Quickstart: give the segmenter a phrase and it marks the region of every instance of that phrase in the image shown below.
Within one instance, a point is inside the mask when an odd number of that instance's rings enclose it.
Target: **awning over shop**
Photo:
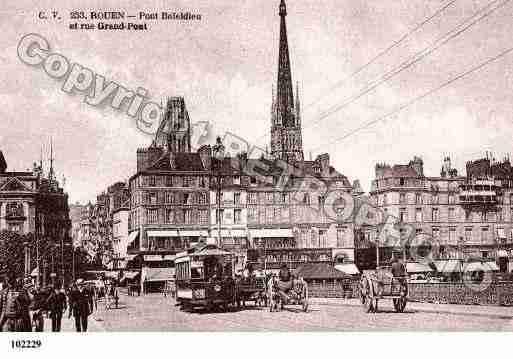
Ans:
[[[180,237],[184,236],[193,237],[207,237],[208,235],[208,231],[206,230],[181,230],[177,232]]]
[[[493,262],[471,262],[463,265],[463,271],[466,272],[472,272],[481,271],[486,272],[491,271],[495,271],[499,269],[495,263]]]
[[[128,243],[126,244],[130,245],[133,241],[134,242],[138,235],[139,235],[139,231],[134,231],[130,233],[128,239]]]
[[[148,268],[146,267],[142,269],[143,277],[145,282],[170,281],[174,279],[175,273],[175,268]]]
[[[508,254],[506,250],[498,250],[497,253],[497,257],[508,257]]]
[[[246,237],[247,235],[247,230],[235,229],[233,230],[221,230],[221,237]],[[211,232],[211,236],[214,237],[219,237],[219,232],[216,230],[212,230]]]
[[[346,263],[342,264],[339,264],[335,265],[335,269],[347,274],[351,275],[355,275],[360,273],[358,269],[354,263]]]
[[[461,261],[459,260],[442,260],[438,261],[435,261],[435,265],[437,269],[438,272],[449,273],[457,272],[461,272],[462,267],[461,266]]]
[[[144,255],[144,261],[172,261],[176,258],[175,257],[174,255],[160,255],[156,254],[158,255]]]
[[[293,229],[252,229],[254,230],[250,230],[251,236],[254,238],[269,238],[290,237],[294,237],[292,230]]]
[[[178,237],[178,231],[176,230],[150,230],[148,231],[147,232],[147,236],[150,237]]]
[[[429,265],[415,262],[408,262],[410,263],[406,263],[406,267],[407,273],[423,273],[432,272],[434,271]]]
[[[124,272],[124,274],[121,280],[123,280],[122,281],[127,279],[131,280],[136,278],[140,273],[138,272],[134,272],[126,271],[128,272]]]

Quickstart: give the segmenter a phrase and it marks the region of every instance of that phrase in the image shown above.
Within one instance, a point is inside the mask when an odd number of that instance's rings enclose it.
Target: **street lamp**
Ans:
[[[216,143],[213,147],[214,156],[215,162],[214,160],[215,165],[214,167],[216,175],[216,180],[217,190],[216,194],[217,200],[217,211],[216,216],[218,228],[218,245],[221,246],[221,186],[221,167],[222,161],[224,157],[224,145],[223,145],[220,137],[217,136]]]

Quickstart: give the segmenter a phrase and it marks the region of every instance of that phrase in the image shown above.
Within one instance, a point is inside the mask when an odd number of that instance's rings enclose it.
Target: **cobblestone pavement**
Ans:
[[[513,330],[513,308],[472,306],[474,308],[452,305],[439,305],[419,303],[408,303],[405,313],[398,314],[393,311],[390,302],[384,300],[380,302],[380,311],[376,313],[365,313],[355,300],[325,300],[313,299],[308,312],[304,313],[297,307],[292,306],[279,313],[270,313],[267,308],[250,307],[244,310],[221,313],[209,313],[198,311],[192,313],[180,311],[171,298],[155,294],[137,297],[121,296],[119,309],[106,310],[101,303],[90,319],[90,331],[249,331],[344,331],[351,330],[361,331],[384,330],[400,331],[423,330],[431,331],[446,330],[452,331],[469,330],[495,331],[504,330]],[[73,319],[64,319],[63,331],[73,331]]]

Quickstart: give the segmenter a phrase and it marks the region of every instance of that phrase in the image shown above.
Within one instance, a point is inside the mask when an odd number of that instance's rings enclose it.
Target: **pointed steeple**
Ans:
[[[280,31],[278,65],[277,87],[276,98],[273,97],[271,136],[271,156],[281,159],[287,162],[302,162],[304,159],[302,144],[301,123],[299,109],[298,89],[296,89],[296,103],[294,103],[294,98],[292,78],[288,44],[286,22],[287,11],[286,7],[285,0],[281,0],[279,8],[280,24]]]
[[[1,150],[0,152],[0,173],[1,173],[5,172],[7,168],[7,164],[3,154]]]
[[[53,139],[50,139],[50,167],[48,175],[48,179],[51,181],[53,181],[55,179],[55,175],[53,165],[54,160],[53,153]]]
[[[287,14],[285,1],[281,0],[279,11],[279,15],[281,19],[280,28],[279,53],[277,88],[277,107],[279,122],[284,126],[294,126],[294,118],[292,109],[294,108],[293,89],[289,54],[286,23],[286,16]]]

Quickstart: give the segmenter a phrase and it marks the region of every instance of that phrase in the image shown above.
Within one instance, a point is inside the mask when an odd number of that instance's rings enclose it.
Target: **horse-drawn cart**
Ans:
[[[378,309],[378,303],[379,299],[392,299],[395,311],[399,313],[403,312],[406,306],[407,301],[408,289],[407,280],[406,276],[393,276],[389,270],[382,268],[377,269],[379,270],[366,272],[363,273],[359,284],[359,289],[361,302],[366,312],[376,312]]]
[[[257,278],[259,277],[250,277],[248,278],[241,278],[236,281],[236,299],[238,307],[245,307],[247,301],[254,301],[256,306],[267,306],[267,301],[266,284],[265,277]]]
[[[279,311],[283,309],[285,305],[300,305],[303,311],[307,312],[309,303],[308,286],[306,282],[303,278],[293,279],[293,284],[291,289],[286,293],[282,292],[278,287],[278,278],[274,276],[269,279],[267,287],[268,287],[269,308],[271,312],[275,311]]]

